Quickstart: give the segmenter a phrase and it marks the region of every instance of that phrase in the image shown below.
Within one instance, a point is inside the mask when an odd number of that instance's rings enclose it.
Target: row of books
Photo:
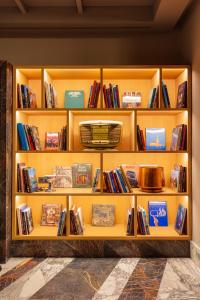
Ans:
[[[20,150],[28,151],[41,150],[41,146],[38,127],[21,123],[17,123],[17,129],[18,133]],[[67,126],[64,126],[61,130],[61,132],[46,132],[45,135],[45,149],[48,150],[67,150]]]
[[[172,141],[171,143],[170,150],[174,151],[185,150],[187,149],[187,125],[183,124],[179,124],[181,125],[177,125],[176,128],[173,128],[172,133]]]
[[[142,129],[141,130],[139,125],[137,125],[137,141],[138,149],[139,151],[150,150],[166,150],[166,132],[165,128],[145,128],[145,136],[144,138],[144,133]],[[172,138],[170,148],[171,151],[179,151],[183,150],[183,151],[187,150],[187,125],[185,124],[180,124],[175,128],[173,129],[172,134]]]
[[[16,208],[17,219],[18,229],[19,236],[20,235],[26,235],[30,234],[33,230],[34,229],[33,222],[32,213],[32,209],[28,206],[25,204],[23,204]]]
[[[78,207],[78,208],[74,205],[73,205],[70,210],[70,234],[75,235],[79,235],[83,234],[84,228],[83,216],[81,207]]]
[[[145,235],[150,235],[150,227],[167,227],[168,225],[168,215],[167,202],[165,201],[149,201],[148,204],[148,217],[146,211],[142,206],[138,206],[137,211],[137,219],[138,229],[137,227],[138,234]],[[174,227],[178,234],[182,234],[187,232],[187,223],[186,219],[187,209],[181,204],[180,203],[177,210],[176,217]]]
[[[161,103],[161,107],[168,108],[172,107],[171,106],[169,97],[168,92],[168,90],[166,85],[162,80],[162,96],[161,101],[162,99]]]
[[[29,167],[27,167],[25,163],[22,162],[17,164],[17,191],[20,192],[25,193],[25,192],[29,193],[36,192],[38,189],[38,185],[36,176],[36,172],[35,168]]]
[[[104,171],[103,174],[103,180],[104,191],[110,193],[130,193],[132,192],[132,188],[130,183],[126,175],[122,166],[120,166],[120,167],[110,171]]]
[[[37,108],[37,104],[36,95],[32,90],[31,88],[26,85],[17,83],[17,96],[18,108],[29,108],[33,109]]]
[[[88,102],[88,108],[97,108],[98,104],[99,95],[100,91],[100,82],[98,82],[95,80],[93,84],[90,88],[90,92]]]
[[[187,190],[187,168],[181,165],[175,165],[173,169],[171,170],[170,179],[170,186],[175,192],[179,192],[179,193],[188,191]]]
[[[120,104],[119,93],[118,85],[113,85],[110,83],[108,88],[106,88],[106,85],[103,85],[103,91],[105,107],[108,108],[120,108]]]
[[[57,106],[57,95],[56,91],[54,87],[51,83],[45,82],[44,81],[45,97],[45,108],[56,108]]]
[[[151,109],[154,108],[158,108],[159,106],[159,87],[154,87],[152,90],[150,99],[149,100],[147,107]]]

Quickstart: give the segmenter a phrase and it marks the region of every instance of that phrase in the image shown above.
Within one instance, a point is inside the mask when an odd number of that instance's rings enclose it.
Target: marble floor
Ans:
[[[4,265],[2,265],[2,271],[0,273],[0,300],[25,300],[29,299],[40,300],[113,300],[121,299],[134,300],[200,300],[200,270],[191,259],[185,258],[179,259],[175,258],[167,259],[159,258],[155,259],[119,258],[92,259],[72,258],[49,258],[45,259],[39,258],[12,258]]]

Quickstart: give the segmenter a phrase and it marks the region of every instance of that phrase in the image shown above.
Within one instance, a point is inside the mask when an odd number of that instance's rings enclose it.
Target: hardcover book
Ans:
[[[186,108],[187,106],[187,81],[184,81],[184,82],[180,84],[178,88],[177,101],[177,108]]]
[[[84,188],[91,187],[92,183],[92,165],[88,163],[82,164],[73,164],[72,167],[72,177],[73,187],[76,188]]]
[[[184,227],[186,220],[186,214],[187,210],[183,205],[179,204],[178,208],[177,213],[175,224],[175,230],[180,234],[184,233],[183,232]]]
[[[71,188],[72,186],[72,168],[70,167],[64,167],[60,166],[59,168],[57,165],[55,172],[55,178],[54,187],[57,188]]]
[[[80,90],[67,90],[65,91],[64,106],[66,108],[84,108],[84,91]]]
[[[148,202],[149,218],[149,225],[152,226],[168,226],[168,218],[167,205],[166,201],[150,201]]]
[[[38,185],[37,181],[36,172],[35,168],[29,167],[23,169],[23,173],[25,172],[26,183],[27,191],[33,193],[31,192],[36,192],[38,189]]]
[[[92,207],[92,225],[97,226],[114,226],[115,222],[115,206],[113,205],[94,204],[93,204]]]
[[[44,204],[43,203],[42,208],[41,225],[55,226],[58,225],[60,217],[62,206],[61,204]]]
[[[136,188],[138,187],[138,180],[139,170],[139,166],[137,165],[128,165],[122,164],[121,167],[122,167],[127,178],[131,186],[131,187]]]
[[[59,150],[59,132],[46,132],[45,135],[45,149],[48,150]]]
[[[165,128],[146,128],[146,150],[166,150],[166,137]]]

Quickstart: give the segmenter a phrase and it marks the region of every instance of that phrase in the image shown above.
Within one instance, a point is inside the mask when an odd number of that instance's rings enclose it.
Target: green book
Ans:
[[[80,90],[66,90],[65,92],[64,103],[64,107],[67,108],[84,108],[84,91]]]

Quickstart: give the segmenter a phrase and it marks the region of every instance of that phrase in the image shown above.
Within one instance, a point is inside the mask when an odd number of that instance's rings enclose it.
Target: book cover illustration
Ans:
[[[136,188],[138,187],[138,181],[139,169],[139,165],[128,165],[122,164],[124,165],[121,165],[128,180],[131,186],[131,187]]]
[[[146,128],[146,150],[166,150],[166,135],[165,128]]]
[[[59,150],[59,132],[46,132],[45,135],[45,149],[48,150]]]
[[[40,142],[39,133],[38,127],[34,126],[31,126],[30,129],[33,139],[35,147],[35,149],[40,151],[41,150],[41,146]]]
[[[187,106],[187,81],[184,81],[184,82],[180,84],[178,88],[177,101],[177,108],[186,108]]]
[[[44,204],[43,203],[42,208],[41,225],[55,226],[58,225],[61,213],[62,205],[60,204]]]
[[[113,205],[94,204],[93,204],[92,207],[92,225],[97,226],[114,226],[115,222],[115,206]]]
[[[150,201],[148,202],[149,218],[149,225],[152,226],[168,226],[168,218],[167,205],[166,201]]]
[[[88,163],[89,164],[85,163],[86,164],[73,164],[72,167],[72,177],[73,187],[76,188],[84,188],[91,187],[92,183],[92,165]]]
[[[38,184],[36,175],[36,171],[35,168],[27,167],[29,168],[26,168],[28,175],[28,184],[30,188],[30,192],[36,192],[38,189]]]
[[[183,232],[184,225],[186,218],[186,214],[187,210],[183,205],[179,204],[178,208],[177,213],[175,224],[175,230],[180,234],[184,233]]]
[[[67,90],[65,91],[64,106],[66,108],[84,108],[84,91],[80,90]]]
[[[55,172],[56,175],[55,176],[54,187],[57,188],[71,188],[72,186],[72,169],[71,167],[67,167],[57,166]]]

